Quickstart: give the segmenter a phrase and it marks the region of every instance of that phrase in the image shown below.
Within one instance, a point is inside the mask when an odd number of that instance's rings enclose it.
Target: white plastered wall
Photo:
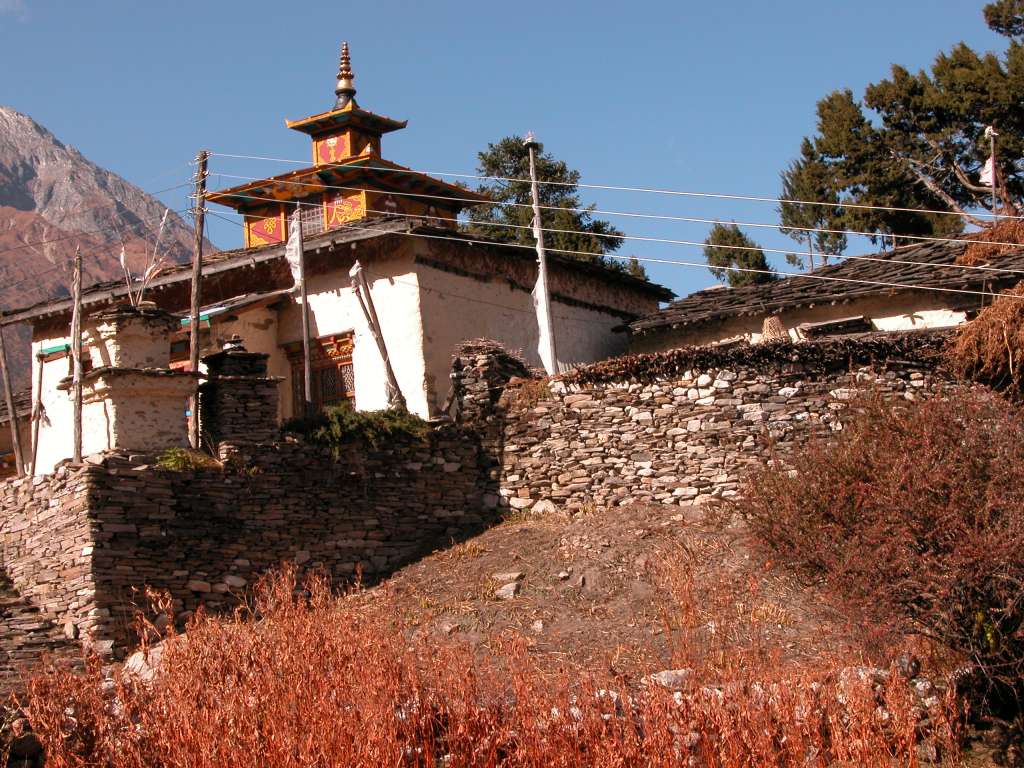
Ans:
[[[42,404],[46,415],[39,428],[39,443],[35,475],[51,473],[58,462],[72,455],[73,407],[68,392],[57,388],[60,381],[70,374],[69,358],[66,354],[58,356],[40,363],[37,356],[39,351],[70,342],[67,336],[42,335],[33,340],[32,347],[32,371],[33,403],[37,395],[36,386],[38,379],[39,365],[43,364],[42,393]],[[30,445],[30,438],[24,441]]]
[[[429,416],[428,401],[424,387],[424,344],[419,287],[408,248],[402,248],[385,258],[375,258],[364,266],[391,363],[409,410],[423,417]],[[361,410],[378,410],[388,407],[385,366],[355,294],[351,289],[347,265],[341,269],[313,276],[307,280],[311,334],[315,338],[354,331],[353,365],[355,377],[355,406]],[[277,342],[279,346],[300,341],[302,337],[300,304],[296,301],[280,310]],[[285,415],[292,415],[290,369],[287,386],[282,387]]]
[[[532,294],[499,279],[487,282],[420,264],[417,268],[422,294],[424,345],[426,351],[425,386],[431,394],[435,410],[440,408],[448,393],[452,354],[457,344],[465,340],[483,337],[497,341],[513,351],[521,351],[526,363],[537,368],[542,366],[538,351],[538,330]],[[594,361],[625,352],[627,343],[626,333],[611,330],[624,322],[616,315],[553,300],[551,304],[558,360],[564,365]]]
[[[863,316],[870,321],[874,331],[894,331],[954,327],[966,321],[966,312],[938,306],[934,298],[909,296],[867,298],[859,301],[833,305],[829,304],[783,312],[778,316],[793,341],[801,338],[797,326],[804,323],[815,323],[851,317]],[[632,352],[654,352],[685,346],[710,344],[742,338],[755,344],[760,340],[764,316],[758,316],[731,318],[718,324],[664,330],[634,337],[630,345]]]

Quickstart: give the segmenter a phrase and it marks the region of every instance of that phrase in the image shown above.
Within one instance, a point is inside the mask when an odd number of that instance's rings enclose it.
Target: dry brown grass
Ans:
[[[259,586],[253,615],[241,612],[227,619],[196,615],[184,636],[167,640],[156,685],[144,685],[118,672],[111,687],[95,661],[82,676],[52,666],[31,680],[27,703],[35,729],[47,750],[47,766],[165,767],[306,766],[701,766],[732,768],[741,766],[914,765],[921,717],[930,717],[929,736],[952,763],[956,758],[957,729],[950,702],[940,702],[924,713],[904,680],[893,674],[885,686],[833,674],[827,669],[786,669],[785,676],[753,655],[738,655],[718,671],[717,685],[677,696],[655,685],[628,686],[612,674],[538,668],[519,635],[494,640],[490,657],[481,659],[462,644],[412,639],[396,625],[387,599],[358,601],[333,596],[323,580],[314,579],[299,591],[289,570]],[[694,601],[685,599],[675,620],[686,623]]]

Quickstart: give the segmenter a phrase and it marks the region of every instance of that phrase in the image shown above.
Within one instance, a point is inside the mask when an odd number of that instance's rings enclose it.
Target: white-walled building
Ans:
[[[859,257],[844,258],[807,275],[793,276],[765,283],[732,288],[721,285],[693,293],[629,324],[632,352],[655,352],[679,347],[740,341],[759,343],[767,327],[772,338],[784,335],[794,341],[829,334],[943,328],[961,325],[990,303],[994,293],[1016,286],[1024,272],[1024,247],[1013,248],[991,258],[987,264],[961,265],[967,243],[957,240],[946,242],[925,242]]]
[[[291,212],[301,206],[312,359],[313,407],[348,402],[362,411],[388,407],[386,366],[351,283],[350,270],[357,259],[363,268],[392,367],[409,410],[426,418],[438,417],[449,391],[452,352],[459,342],[486,336],[522,353],[528,364],[539,366],[537,322],[532,295],[538,272],[533,248],[472,237],[457,230],[458,211],[485,200],[480,195],[381,159],[380,136],[406,125],[359,108],[345,50],[333,110],[288,125],[312,136],[314,166],[209,194],[207,202],[230,206],[242,215],[245,249],[209,254],[203,264],[202,355],[219,350],[224,341],[238,334],[248,351],[268,354],[268,375],[281,378],[280,416],[283,420],[302,413],[303,359],[302,306],[285,254]],[[559,361],[563,366],[594,361],[627,351],[626,323],[652,312],[673,294],[663,287],[604,266],[552,254],[548,256],[549,285]],[[71,404],[65,381],[70,374],[69,341],[70,300],[62,298],[5,314],[0,324],[29,323],[33,326],[33,383],[42,367],[40,395],[46,416],[40,427],[36,474],[45,474],[71,454]],[[179,317],[180,329],[170,337],[169,367],[187,371],[191,268],[185,264],[155,278],[144,298]],[[109,283],[88,288],[82,297],[86,314],[107,310],[127,300],[124,284]]]

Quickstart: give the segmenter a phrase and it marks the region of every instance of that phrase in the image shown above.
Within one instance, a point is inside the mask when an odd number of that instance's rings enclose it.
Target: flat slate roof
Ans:
[[[816,269],[811,275],[786,277],[769,283],[732,288],[717,286],[699,291],[677,300],[660,310],[630,323],[630,331],[637,335],[665,329],[698,326],[736,317],[771,315],[782,311],[828,304],[841,304],[868,297],[887,296],[908,292],[925,293],[914,288],[923,285],[946,289],[933,294],[950,307],[960,309],[980,306],[982,297],[955,291],[998,291],[1007,289],[1024,279],[1024,246],[995,257],[987,265],[992,271],[965,268],[955,263],[968,245],[964,241],[924,242],[857,258],[841,258],[837,263]]]

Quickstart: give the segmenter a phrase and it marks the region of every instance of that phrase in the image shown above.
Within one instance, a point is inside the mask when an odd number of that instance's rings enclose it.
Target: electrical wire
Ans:
[[[706,242],[632,235],[613,235],[585,232],[578,230],[541,227],[544,232],[555,234],[568,234],[593,237],[600,237],[702,248],[707,246]],[[837,254],[819,254],[829,258],[847,260],[918,266],[931,264],[926,262],[901,259]],[[1024,275],[1024,270],[980,265],[970,265],[951,263],[940,266],[965,270],[1016,275]],[[367,213],[410,218],[427,218],[459,223],[458,218],[435,215],[427,216],[373,209],[368,209]],[[721,244],[714,247],[732,250],[749,251],[788,255],[790,250],[726,244]],[[495,222],[471,221],[469,224],[526,230],[532,230],[533,226],[510,224]],[[270,202],[282,202],[274,198],[246,196],[247,199]],[[320,207],[321,203],[307,203],[299,201],[290,201],[288,205],[300,205]],[[241,216],[245,215],[232,211],[232,215]],[[602,254],[610,257],[614,254]]]
[[[761,274],[830,282],[877,286],[905,290],[916,290],[979,296],[991,299],[1001,297],[1024,299],[1024,296],[1005,293],[924,285],[920,284],[828,276],[811,273],[786,272],[745,267],[724,266],[714,268],[730,272]],[[456,242],[464,244],[535,250],[535,246],[515,243],[497,243],[487,240],[474,240],[471,236],[463,237],[444,236],[418,232],[407,232],[377,229],[363,225],[356,226],[342,224],[339,228],[392,235],[398,235],[437,240]],[[635,260],[641,263],[661,264],[706,269],[710,266],[705,262],[699,262],[613,254],[604,254],[605,258],[611,258],[627,261]],[[545,248],[549,252],[575,256],[584,256],[592,258],[598,255],[591,252],[567,249]],[[943,268],[948,265],[935,265]],[[311,203],[307,205],[319,205]]]
[[[895,212],[903,212],[985,218],[1024,220],[1024,216],[1007,215],[984,212],[973,214],[921,208],[870,205],[845,202],[834,203],[762,196],[676,190],[660,188],[538,180],[538,185],[571,186],[588,189],[631,192],[702,198],[819,206]],[[512,183],[531,183],[531,179],[439,171],[413,171],[422,174],[444,177],[502,181]],[[295,164],[306,166],[308,161],[260,156],[212,152],[211,156]],[[366,168],[348,163],[323,164],[318,167],[357,168]],[[398,169],[384,168],[373,168],[380,171],[407,172]]]
[[[539,205],[542,210],[565,211],[576,213],[667,221],[745,226],[754,228],[789,229],[780,225],[694,217],[676,215],[618,211],[579,207]],[[482,202],[473,199],[413,192],[381,191],[381,194],[481,205],[532,209],[532,204],[501,201]],[[962,237],[947,237],[916,235],[885,235],[899,239],[927,242],[952,242],[964,244],[980,244],[996,246],[1019,246],[1019,243],[974,239]],[[817,228],[798,228],[802,232],[808,232],[873,237],[878,234],[864,231]],[[366,187],[322,184],[318,182],[316,188],[346,191],[365,191]],[[255,177],[218,173],[221,177],[252,181],[262,181],[267,180]],[[274,179],[272,183],[308,187],[311,183],[286,180]],[[839,254],[818,252],[820,256],[830,258],[843,256]],[[776,250],[775,252],[789,254],[793,250]],[[262,199],[245,195],[234,195],[243,198]],[[614,238],[614,235],[601,235]]]

